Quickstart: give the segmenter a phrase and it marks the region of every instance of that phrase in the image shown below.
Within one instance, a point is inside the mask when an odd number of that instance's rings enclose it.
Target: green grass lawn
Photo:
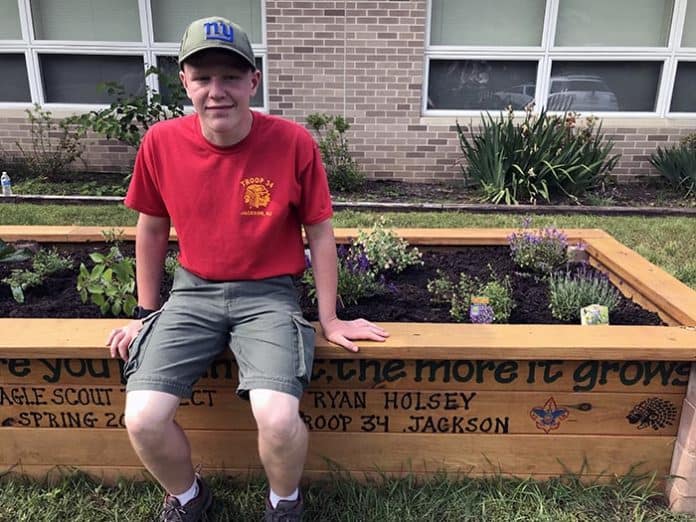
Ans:
[[[439,476],[422,484],[409,479],[379,479],[366,482],[346,479],[338,473],[334,478],[312,484],[305,488],[306,522],[399,522],[450,521],[492,522],[521,521],[566,522],[694,521],[689,515],[671,513],[664,505],[661,496],[648,490],[649,483],[631,479],[621,479],[609,484],[582,484],[574,478],[559,479],[543,482],[495,477],[487,479],[448,479]],[[106,487],[81,475],[73,474],[52,485],[43,485],[32,481],[4,480],[0,494],[0,521],[55,522],[141,521],[153,519],[162,500],[162,491],[155,484],[124,481],[113,487]],[[213,476],[210,481],[216,499],[210,514],[210,521],[255,521],[261,519],[266,485],[257,478],[245,481]]]
[[[649,482],[632,479],[620,479],[608,484],[583,484],[573,478],[541,482],[500,478],[446,480],[440,477],[418,485],[409,479],[360,482],[336,475],[333,479],[312,484],[307,490],[307,521],[399,521],[546,521],[550,522],[577,521],[695,521],[696,517],[670,513],[660,492],[651,490]],[[115,487],[106,487],[73,473],[52,486],[5,475],[0,483],[0,521],[70,521],[75,522],[151,520],[163,497],[155,484],[124,481]],[[533,218],[533,226],[601,228],[696,290],[696,219],[671,217],[625,217],[544,215]],[[96,225],[108,228],[135,224],[137,214],[119,206],[64,206],[16,204],[0,204],[0,223],[19,225]],[[216,499],[211,520],[259,520],[266,486],[258,480],[242,481],[214,476],[212,484]],[[393,227],[517,227],[521,217],[504,214],[432,213],[394,213],[386,215]],[[335,214],[335,227],[369,227],[383,214],[365,212],[344,211]]]

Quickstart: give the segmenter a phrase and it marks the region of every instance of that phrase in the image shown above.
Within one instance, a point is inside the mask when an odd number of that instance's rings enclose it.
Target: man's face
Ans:
[[[251,70],[240,63],[236,57],[227,52],[214,50],[201,52],[185,62],[179,76],[186,92],[199,116],[204,136],[213,143],[222,146],[234,144],[245,137],[251,125],[250,100],[257,90],[260,80],[260,72]]]

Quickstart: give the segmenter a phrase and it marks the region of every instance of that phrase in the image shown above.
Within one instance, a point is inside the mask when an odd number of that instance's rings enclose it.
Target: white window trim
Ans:
[[[152,21],[151,5],[149,0],[138,0],[138,11],[140,18],[141,42],[36,40],[31,21],[31,11],[30,0],[18,0],[19,16],[22,40],[0,40],[0,54],[24,54],[26,62],[31,102],[0,102],[0,109],[27,109],[37,103],[47,110],[56,110],[67,113],[81,113],[107,108],[109,104],[46,103],[43,90],[43,84],[39,63],[39,54],[59,54],[141,56],[145,70],[151,65],[155,65],[157,56],[178,56],[179,42],[155,42]],[[251,43],[254,54],[262,60],[262,73],[264,80],[267,78],[267,44],[266,9],[265,0],[261,0],[261,43]],[[263,106],[253,109],[267,113],[269,106],[268,82],[264,81]],[[152,75],[145,79],[148,88],[159,90],[157,79]],[[185,112],[193,112],[193,108],[185,107]]]
[[[479,117],[484,110],[427,109],[430,61],[437,59],[456,59],[503,60],[507,61],[524,60],[538,62],[537,75],[536,107],[541,107],[548,94],[552,61],[660,61],[664,64],[658,81],[655,111],[645,112],[598,112],[592,113],[601,118],[635,119],[655,118],[692,119],[696,117],[696,111],[687,113],[669,113],[678,62],[683,61],[696,62],[696,47],[680,47],[686,15],[687,0],[675,0],[667,47],[555,47],[554,42],[560,0],[547,0],[540,46],[514,47],[448,46],[430,45],[433,1],[427,0],[425,56],[421,102],[422,119],[437,116]],[[515,111],[516,116],[522,115],[524,111]],[[490,109],[492,113],[500,109]]]

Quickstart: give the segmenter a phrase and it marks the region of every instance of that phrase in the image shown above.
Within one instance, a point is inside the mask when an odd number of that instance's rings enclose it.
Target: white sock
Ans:
[[[199,489],[198,482],[197,478],[194,478],[194,482],[190,488],[186,491],[178,495],[174,495],[178,500],[182,507],[191,500],[197,496]]]
[[[270,502],[274,510],[277,506],[278,502],[282,500],[289,501],[294,501],[298,499],[299,493],[299,489],[296,489],[294,492],[287,496],[278,496],[271,488],[270,493]]]

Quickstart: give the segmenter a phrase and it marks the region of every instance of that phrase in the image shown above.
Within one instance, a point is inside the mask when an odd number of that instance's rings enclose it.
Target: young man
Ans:
[[[129,438],[141,461],[167,491],[160,520],[195,521],[202,519],[213,501],[209,488],[194,471],[187,437],[173,418],[181,398],[191,395],[191,387],[227,345],[239,363],[239,395],[249,399],[258,429],[259,454],[270,484],[265,520],[300,520],[303,502],[298,490],[307,449],[307,431],[299,416],[299,400],[310,379],[314,348],[314,331],[299,310],[292,277],[304,270],[303,226],[308,239],[317,289],[320,324],[327,340],[357,352],[353,339],[384,340],[388,332],[366,320],[342,321],[335,316],[337,266],[330,195],[319,152],[310,134],[301,125],[250,110],[250,100],[259,86],[260,76],[247,35],[240,27],[221,17],[195,20],[184,33],[179,54],[180,79],[194,106],[195,114],[157,124],[148,131],[139,150],[125,204],[140,212],[136,232],[136,260],[139,307],[136,320],[112,332],[107,341],[113,356],[126,360],[127,393],[125,415]],[[178,232],[181,268],[177,271],[169,300],[160,308],[159,289],[171,224]]]

